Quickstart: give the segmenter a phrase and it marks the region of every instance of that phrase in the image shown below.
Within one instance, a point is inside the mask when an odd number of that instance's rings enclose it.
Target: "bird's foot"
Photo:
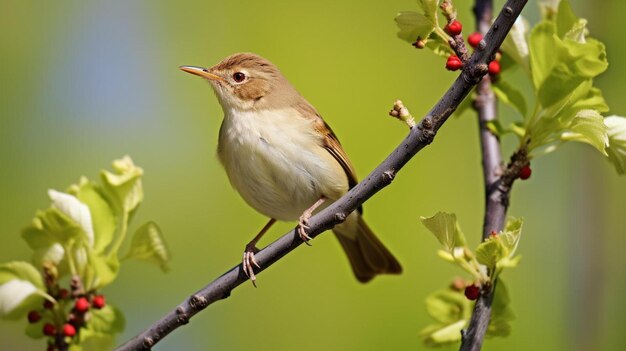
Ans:
[[[308,226],[308,221],[312,214],[311,211],[306,210],[299,218],[299,222],[297,227],[297,231],[300,238],[304,243],[310,246],[312,246],[308,241],[313,239],[306,233],[306,229],[307,229],[311,228]]]
[[[253,243],[249,243],[246,248],[243,254],[242,264],[244,273],[248,276],[255,287],[256,287],[256,276],[254,272],[254,266],[261,268],[255,259],[255,255],[259,250]]]

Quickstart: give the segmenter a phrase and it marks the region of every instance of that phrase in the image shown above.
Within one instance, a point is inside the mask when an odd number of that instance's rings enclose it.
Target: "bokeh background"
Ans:
[[[417,117],[427,112],[457,75],[444,70],[443,60],[396,39],[393,18],[398,11],[417,9],[413,0],[377,1],[139,1],[44,1],[0,0],[0,262],[28,259],[30,252],[19,233],[38,209],[48,207],[47,188],[64,189],[83,175],[93,178],[114,159],[129,154],[144,170],[145,200],[133,224],[153,218],[163,228],[173,254],[170,273],[164,275],[154,266],[130,262],[124,265],[117,281],[104,290],[109,302],[124,310],[128,323],[120,343],[136,334],[188,296],[239,262],[244,245],[267,220],[250,209],[231,188],[214,154],[222,112],[207,83],[178,70],[178,65],[210,65],[239,50],[259,53],[273,61],[335,129],[362,178],[379,163],[406,134],[406,127],[386,116],[393,101],[401,97]],[[401,277],[382,277],[365,286],[357,283],[333,235],[322,235],[309,247],[301,247],[261,275],[258,290],[245,283],[225,301],[217,303],[160,343],[154,350],[344,350],[423,349],[417,332],[430,322],[422,302],[428,293],[448,284],[460,271],[437,258],[438,245],[417,220],[441,210],[457,213],[466,234],[477,244],[482,225],[483,194],[476,118],[470,113],[449,121],[434,142],[403,169],[396,181],[366,204],[366,220],[402,262],[405,270]],[[518,318],[510,338],[487,340],[484,350],[613,350],[623,347],[626,316],[626,217],[626,180],[617,176],[610,163],[586,145],[567,145],[556,153],[533,161],[533,178],[516,184],[509,214],[526,218],[520,251],[524,258],[520,267],[504,273]],[[588,19],[592,34],[607,43],[611,67],[597,82],[615,114],[626,114],[623,91],[625,40],[620,26],[626,3],[618,0],[576,1],[572,5],[578,14]],[[41,350],[46,346],[23,336],[23,323],[0,321],[0,350]],[[455,0],[466,28],[472,28],[471,1]],[[294,223],[277,225],[260,245],[265,245],[291,228]],[[535,2],[531,1],[524,13],[532,22],[539,17]],[[505,142],[507,156],[514,142]]]

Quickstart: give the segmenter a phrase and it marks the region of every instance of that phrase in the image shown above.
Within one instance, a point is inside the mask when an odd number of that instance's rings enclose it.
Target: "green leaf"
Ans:
[[[450,289],[443,289],[430,294],[426,299],[426,308],[429,315],[437,321],[444,324],[451,324],[463,319],[468,319],[471,314],[471,309],[469,300],[460,292]]]
[[[515,62],[521,66],[527,73],[529,70],[529,48],[527,39],[527,35],[530,27],[527,20],[520,15],[515,22],[513,26],[502,44],[501,49],[505,54],[505,57],[511,58]]]
[[[43,230],[41,221],[37,217],[32,221],[31,225],[23,229],[21,235],[31,249],[36,250],[41,248],[48,247],[58,242],[55,237],[51,234]]]
[[[439,6],[439,0],[418,0],[418,4],[421,6],[425,16],[429,19],[430,19],[432,23],[436,25],[438,23],[437,16],[437,10]]]
[[[543,107],[548,107],[561,100],[568,95],[585,80],[593,78],[606,70],[607,64],[605,46],[600,42],[591,38],[586,38],[585,21],[576,18],[567,2],[561,4],[559,13],[556,21],[545,20],[537,25],[531,32],[530,39],[530,58],[533,83],[537,91],[537,95]]]
[[[434,347],[439,346],[446,344],[455,343],[461,340],[461,332],[465,326],[467,322],[466,320],[460,320],[452,324],[446,325],[434,325],[429,327],[425,329],[420,333],[423,338],[423,341],[425,345]]]
[[[157,224],[151,221],[139,227],[133,236],[129,250],[125,257],[151,262],[157,264],[164,271],[168,270],[167,264],[170,259],[170,254],[161,231]]]
[[[37,267],[42,267],[45,263],[50,263],[57,267],[60,277],[68,273],[69,269],[65,260],[65,250],[61,244],[60,245],[54,235],[45,231],[41,227],[41,221],[37,218],[35,218],[30,226],[24,228],[21,235],[22,237],[33,251],[31,262]]]
[[[518,266],[520,261],[521,261],[522,256],[520,255],[516,255],[518,256],[510,257],[506,257],[497,262],[496,267],[496,272],[499,274],[502,269],[507,268],[514,268]]]
[[[487,331],[487,336],[493,337],[494,336],[509,336],[511,329],[511,322],[515,319],[515,315],[511,307],[511,303],[508,291],[504,282],[500,279],[497,283],[492,304],[492,316]]]
[[[33,222],[34,227],[39,228],[43,231],[49,233],[54,239],[54,241],[66,246],[70,241],[80,239],[86,239],[87,237],[80,225],[56,208],[50,208],[44,211],[38,211],[36,215],[36,220],[39,222]]]
[[[476,251],[476,257],[478,262],[486,266],[494,280],[500,272],[502,268],[509,267],[515,267],[519,262],[519,257],[513,257],[517,249],[521,235],[523,219],[510,218],[507,222],[505,229],[496,235],[490,237],[479,245]]]
[[[577,141],[587,143],[591,145],[607,157],[608,155],[605,149],[609,143],[607,132],[607,128],[604,122],[604,117],[598,112],[594,110],[582,110],[577,113],[566,131],[561,134],[561,139],[568,141]]]
[[[419,217],[422,222],[435,236],[448,252],[452,252],[455,246],[465,246],[466,242],[465,238],[457,222],[456,215],[443,212],[439,212],[431,217]]]
[[[86,235],[84,238],[89,245],[93,247],[94,240],[94,236],[91,213],[88,207],[77,198],[75,196],[57,191],[49,188],[48,194],[52,202],[52,206],[57,209],[77,224],[81,228],[81,232]]]
[[[423,12],[405,11],[398,13],[394,19],[399,29],[398,37],[410,43],[414,43],[419,39],[425,41],[427,47],[433,50],[437,55],[444,56],[448,56],[452,51],[447,42],[447,35],[441,31],[439,31],[444,38],[439,35],[432,35],[438,25],[439,27],[437,13],[439,1],[435,0],[418,0],[418,6],[419,4]]]
[[[514,107],[518,111],[519,111],[522,117],[526,116],[527,110],[526,101],[523,94],[513,86],[504,80],[501,79],[492,85],[493,90],[496,95],[501,101],[510,105]]]
[[[626,173],[626,119],[625,117],[613,115],[605,118],[604,122],[607,127],[607,132],[609,140],[609,146],[606,150],[608,154],[609,159],[614,165],[618,173],[622,174]]]
[[[27,262],[21,261],[12,261],[0,265],[0,285],[14,279],[16,279],[30,282],[37,288],[41,290],[45,289],[44,283],[41,274],[34,266]]]
[[[537,91],[549,75],[553,68],[555,63],[556,53],[555,35],[556,27],[554,23],[545,21],[536,25],[531,31],[529,40],[530,54],[530,61],[531,73],[534,87]]]
[[[488,267],[489,271],[491,272],[495,270],[497,262],[503,258],[507,256],[506,250],[501,241],[497,237],[491,237],[481,243],[476,250],[476,257],[478,262]]]
[[[22,232],[22,237],[33,250],[32,261],[36,266],[41,266],[46,262],[54,264],[57,268],[60,276],[63,276],[69,272],[65,249],[67,247],[78,245],[87,245],[88,238],[83,229],[80,225],[63,213],[57,208],[53,207],[45,211],[38,211],[30,226],[26,227]]]
[[[437,55],[446,58],[450,55],[454,53],[449,45],[444,39],[439,36],[431,36],[426,42],[426,47],[430,49]],[[463,99],[466,100],[468,99]]]
[[[520,240],[523,223],[523,218],[508,218],[504,231],[498,235],[501,241],[507,252],[507,257],[511,257],[515,254]]]
[[[560,38],[564,38],[567,33],[578,23],[578,17],[574,13],[568,0],[561,0],[558,7],[556,19],[557,30],[557,34]]]
[[[110,205],[102,191],[96,184],[82,177],[77,185],[71,186],[69,192],[76,196],[80,201],[89,207],[93,223],[94,239],[93,249],[100,254],[110,244],[114,236],[116,227],[116,218]]]
[[[115,256],[108,257],[91,252],[87,252],[88,260],[88,264],[85,273],[85,283],[89,289],[100,289],[105,286],[110,284],[116,277],[119,271],[119,259]]]
[[[552,58],[554,64],[551,66],[545,79],[539,87],[537,93],[540,102],[542,106],[547,107],[559,101],[568,95],[582,83],[587,80],[595,77],[605,71],[608,66],[604,44],[596,40],[589,38],[583,44],[569,39],[561,40],[553,36],[553,40],[556,50],[556,57]]]
[[[398,13],[394,19],[400,31],[396,34],[399,38],[412,44],[419,38],[423,40],[428,38],[434,29],[434,25],[425,15],[412,11],[403,11]]]
[[[530,142],[528,146],[529,151],[536,156],[534,149],[553,143],[574,140],[593,143],[598,146],[606,142],[607,138],[599,119],[595,116],[597,113],[578,115],[582,110],[589,110],[606,111],[608,108],[599,89],[593,88],[591,79],[583,82],[564,99],[548,108],[541,111],[540,116],[534,123],[528,126],[528,131]],[[557,147],[547,147],[544,153],[552,151]],[[584,117],[592,117],[587,119]]]
[[[112,335],[93,331],[87,328],[81,330],[79,337],[79,341],[70,345],[69,351],[92,351],[109,350],[113,350],[115,346],[115,335]]]
[[[41,302],[41,296],[46,296],[45,289],[42,276],[37,269],[28,262],[18,261],[13,261],[0,265],[0,317],[10,319],[23,318],[27,310],[39,307]]]
[[[125,319],[122,312],[118,309],[110,305],[107,305],[101,309],[92,309],[90,312],[91,318],[85,328],[81,329],[79,342],[77,344],[81,347],[69,349],[72,351],[90,351],[109,350],[114,348],[115,334],[121,333],[125,327]]]
[[[124,213],[131,214],[136,209],[143,199],[143,191],[141,179],[144,171],[139,167],[135,166],[132,160],[129,156],[114,161],[113,164],[114,173],[104,170],[100,173],[103,184],[104,191],[108,197],[112,199],[112,204],[118,215]]]
[[[112,334],[124,332],[125,324],[125,319],[123,313],[119,309],[107,304],[101,309],[91,309],[91,319],[88,324],[88,329],[99,333]]]

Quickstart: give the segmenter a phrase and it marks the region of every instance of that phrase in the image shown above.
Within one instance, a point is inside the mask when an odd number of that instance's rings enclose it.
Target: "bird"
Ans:
[[[338,199],[358,183],[354,168],[336,135],[314,107],[301,95],[274,64],[259,55],[251,53],[235,53],[210,68],[194,66],[179,66],[182,71],[199,76],[209,82],[224,112],[224,117],[219,131],[217,153],[231,184],[239,193],[246,203],[270,220],[245,247],[242,260],[243,271],[256,287],[255,266],[259,266],[254,256],[259,250],[255,245],[276,221],[298,221],[297,233],[306,244],[311,239],[307,233],[309,220],[312,215]],[[376,236],[363,219],[362,206],[347,216],[345,221],[332,229],[341,246],[347,255],[354,274],[359,282],[366,283],[379,274],[400,274],[402,270],[400,263]]]

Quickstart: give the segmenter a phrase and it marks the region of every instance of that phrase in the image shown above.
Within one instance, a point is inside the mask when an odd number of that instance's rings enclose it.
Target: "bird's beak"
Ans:
[[[183,71],[189,73],[211,80],[222,81],[225,79],[221,77],[212,73],[210,73],[208,69],[202,67],[188,66],[180,66],[179,68]]]

